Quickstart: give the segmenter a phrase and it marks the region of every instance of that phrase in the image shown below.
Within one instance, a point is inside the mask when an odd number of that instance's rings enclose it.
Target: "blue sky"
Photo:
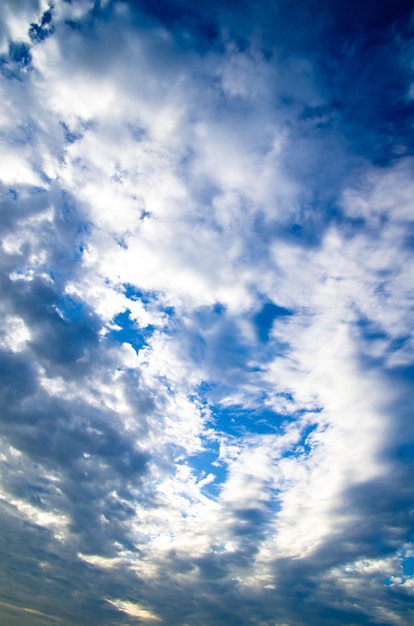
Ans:
[[[408,626],[414,620],[414,466],[413,384],[414,194],[413,162],[414,81],[413,16],[408,2],[248,1],[4,0],[0,8],[1,157],[0,162],[1,223],[0,442],[0,622],[9,625],[301,626]]]

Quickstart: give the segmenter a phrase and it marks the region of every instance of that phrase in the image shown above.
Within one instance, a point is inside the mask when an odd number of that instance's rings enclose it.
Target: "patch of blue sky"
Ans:
[[[114,316],[112,323],[116,324],[116,328],[112,329],[107,335],[119,343],[127,343],[132,346],[135,350],[137,352],[143,347],[154,332],[154,325],[148,325],[144,328],[140,328],[135,321],[130,318],[131,311],[128,309]]]
[[[314,248],[320,245],[322,237],[329,224],[329,220],[306,218],[302,217],[302,221],[290,222],[265,220],[259,215],[255,221],[254,226],[255,234],[263,244],[275,239],[284,240],[290,244],[304,248]],[[307,210],[310,214],[311,209]]]
[[[414,442],[405,442],[397,448],[396,453],[397,459],[402,463],[407,464],[411,464],[414,459]]]
[[[390,353],[394,353],[410,345],[411,337],[411,336],[407,334],[404,334],[391,340],[389,346],[389,351]]]
[[[364,316],[361,316],[355,323],[356,332],[357,332],[360,349],[360,358],[364,365],[369,367],[378,366],[382,366],[386,360],[401,351],[409,350],[410,342],[410,336],[407,332],[393,338],[391,333],[382,327],[379,323]],[[375,349],[377,345],[380,349],[376,354]],[[406,373],[408,373],[409,368],[406,368]]]
[[[47,193],[47,189],[44,187],[37,185],[32,185],[34,186],[30,186],[30,193],[34,195],[46,194]]]
[[[85,248],[84,239],[90,235],[93,229],[93,225],[92,222],[80,218],[75,198],[63,188],[60,193],[61,197],[61,201],[56,209],[59,219],[67,230],[68,227],[75,236],[74,245],[75,252],[74,255],[75,261],[80,259]]]
[[[30,38],[34,43],[42,41],[48,37],[53,33],[53,26],[52,22],[53,12],[53,4],[50,9],[46,10],[43,14],[39,24],[33,23],[30,26],[28,34]]]
[[[219,461],[219,441],[208,441],[206,444],[206,449],[202,452],[191,456],[186,459],[186,463],[193,469],[196,476],[201,480],[205,479],[210,474],[214,475],[214,480],[205,483],[202,488],[209,496],[216,497],[219,495],[221,488],[227,477],[227,469],[225,465]]]
[[[133,285],[128,283],[123,283],[122,287],[125,297],[132,301],[141,301],[144,305],[155,308],[169,318],[175,318],[175,309],[171,306],[167,306],[163,303],[160,302],[160,295],[157,291],[145,290],[139,289]],[[169,329],[165,329],[167,333]]]
[[[401,562],[401,566],[403,573],[404,576],[409,577],[413,577],[414,575],[414,556],[408,556],[410,557],[406,557],[402,558]]]
[[[226,306],[218,302],[211,306],[202,306],[198,308],[194,311],[194,318],[199,328],[208,328],[212,326],[222,314],[224,314],[226,310]]]
[[[65,122],[61,121],[59,122],[64,132],[64,138],[66,142],[70,144],[74,143],[82,138],[84,136],[80,133],[72,132],[69,128]]]
[[[211,426],[214,426],[214,416],[210,413],[210,408],[214,403],[219,401],[222,391],[221,386],[217,382],[209,380],[204,380],[194,387],[194,394],[190,394],[189,399],[195,402],[205,409],[210,416]]]
[[[0,55],[0,64],[7,63],[13,63],[17,67],[24,68],[31,64],[32,58],[30,52],[30,47],[26,43],[22,42],[15,42],[11,41],[9,44],[8,53]]]
[[[387,577],[384,582],[384,585],[388,587],[393,587],[396,585],[396,581],[400,581],[397,584],[405,583],[407,580],[411,580],[414,576],[414,556],[399,556],[401,572],[400,570],[400,577],[395,578],[395,576],[391,577]]]
[[[225,405],[225,399],[228,394],[232,394],[234,390],[231,386],[221,381],[204,380],[196,387],[194,397],[202,406],[208,409],[211,426],[219,433],[224,433],[238,437],[251,433],[262,434],[281,433],[285,426],[293,421],[300,419],[308,411],[304,409],[296,409],[287,413],[278,412],[269,408],[272,400],[266,391],[259,390],[245,398],[245,404],[239,404]],[[288,392],[281,392],[276,395],[282,399],[294,404],[294,396]],[[251,373],[262,370],[260,368],[246,366],[245,370]],[[316,413],[321,409],[314,409]]]
[[[228,315],[225,306],[218,302],[211,306],[200,307],[191,314],[191,323],[184,328],[188,356],[198,365],[203,364],[207,367],[210,375],[210,383],[220,379],[220,386],[209,389],[205,386],[199,389],[201,396],[208,394],[208,400],[216,403],[220,398],[220,394],[232,393],[230,387],[234,387],[234,380],[237,375],[240,385],[247,375],[262,371],[262,365],[272,360],[277,356],[282,357],[289,351],[290,345],[275,338],[271,334],[273,326],[287,317],[292,316],[294,312],[268,301],[263,304],[260,301],[255,314],[249,313],[243,316],[244,320],[252,324],[256,332],[256,341],[248,341],[241,334],[239,330],[240,318]]]
[[[80,244],[75,250],[73,256],[73,261],[78,262],[80,262],[82,258],[85,247],[83,244]]]
[[[121,238],[115,237],[116,240],[118,245],[122,248],[126,250],[128,249],[128,245],[125,237],[119,237]]]
[[[266,343],[269,341],[271,331],[274,323],[277,318],[281,318],[293,315],[293,311],[283,307],[279,306],[272,302],[270,300],[264,304],[259,312],[254,316],[253,320],[257,331],[258,337],[261,342]]]
[[[207,399],[217,388],[217,383],[210,381],[203,380],[198,386],[196,390],[200,397],[202,401],[202,402],[207,404],[208,400]]]
[[[227,407],[221,407],[219,405],[211,407],[211,413],[215,429],[220,432],[239,437],[249,434],[273,434],[281,431],[288,421],[292,420],[291,416],[273,411],[269,409],[259,407],[254,409],[246,408],[240,405],[234,405]]]
[[[317,423],[313,423],[304,427],[302,431],[300,439],[288,450],[284,452],[283,457],[293,457],[297,458],[300,457],[307,456],[311,453],[315,446],[312,440],[312,434],[316,432],[320,432],[320,428]],[[317,413],[321,411],[321,409],[314,412]]]
[[[155,291],[149,291],[141,290],[132,285],[128,283],[123,284],[124,295],[129,299],[133,301],[137,301],[139,300],[145,304],[148,304],[153,302],[157,299],[158,295]]]
[[[36,124],[32,121],[26,123],[17,125],[12,131],[9,136],[9,140],[12,145],[17,146],[23,146],[31,144],[35,140],[35,136],[38,130]]]
[[[136,124],[137,123],[128,122],[126,125],[128,130],[130,133],[133,139],[138,142],[142,141],[146,136],[148,131],[144,128]]]
[[[70,320],[77,322],[81,321],[84,316],[84,304],[67,294],[65,294],[61,297],[59,305],[59,309],[65,319]],[[51,276],[53,280],[53,275],[51,275]]]
[[[378,324],[364,316],[363,316],[355,323],[363,339],[368,341],[384,339],[388,339],[388,336],[384,329],[381,328]]]

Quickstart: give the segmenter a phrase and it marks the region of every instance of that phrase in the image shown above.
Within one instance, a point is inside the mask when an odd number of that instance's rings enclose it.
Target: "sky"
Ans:
[[[414,262],[414,16],[405,0],[256,0],[3,0],[0,5],[0,221],[1,243],[0,268],[0,622],[8,626],[408,626],[414,622]]]

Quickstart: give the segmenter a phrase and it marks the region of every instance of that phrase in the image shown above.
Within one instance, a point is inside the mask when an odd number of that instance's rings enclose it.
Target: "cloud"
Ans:
[[[302,625],[305,613],[308,624],[408,624],[412,618],[412,399],[412,268],[411,47],[406,4],[355,7],[352,11],[324,3],[221,3],[85,1],[3,3],[0,60],[2,98],[1,139],[7,155],[0,165],[2,248],[0,264],[2,326],[0,332],[1,474],[0,497],[2,585],[0,612],[8,623],[113,624],[154,623],[174,625],[213,624]]]

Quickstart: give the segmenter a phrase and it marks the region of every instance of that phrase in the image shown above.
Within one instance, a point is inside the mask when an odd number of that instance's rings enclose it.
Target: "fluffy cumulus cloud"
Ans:
[[[0,473],[0,622],[10,625],[60,625],[277,626],[408,626],[414,618],[413,352],[414,304],[413,17],[406,2],[250,2],[165,0],[5,0],[0,7],[1,183]]]

